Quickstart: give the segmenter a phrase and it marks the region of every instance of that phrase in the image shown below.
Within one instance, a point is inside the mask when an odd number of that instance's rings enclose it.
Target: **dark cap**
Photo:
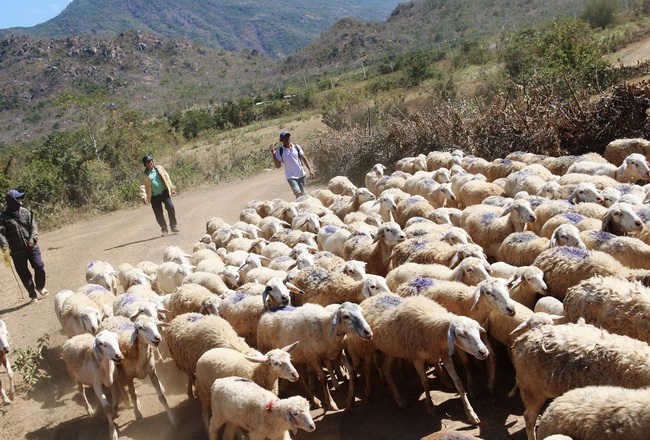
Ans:
[[[146,163],[153,160],[152,156],[148,155],[147,155],[142,158],[143,165],[144,163],[146,166]]]
[[[290,132],[286,131],[282,131],[279,136],[280,140],[282,140],[286,135],[290,135]]]

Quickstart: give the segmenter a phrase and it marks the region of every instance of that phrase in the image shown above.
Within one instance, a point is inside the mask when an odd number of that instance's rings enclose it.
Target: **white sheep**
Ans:
[[[220,296],[226,293],[232,287],[227,285],[221,276],[212,273],[196,271],[183,279],[183,284],[197,284],[204,287],[214,294]],[[235,272],[235,276],[239,277],[239,273]]]
[[[232,376],[242,377],[251,380],[264,389],[277,394],[278,377],[293,382],[297,381],[300,376],[291,362],[290,353],[297,346],[298,341],[286,347],[271,350],[264,354],[259,353],[253,356],[249,356],[228,348],[216,348],[208,350],[199,358],[196,368],[196,394],[201,403],[203,420],[207,430],[209,430],[209,421],[211,414],[211,387],[216,379]]]
[[[389,294],[372,296],[361,303],[361,307],[374,333],[373,340],[361,341],[353,336],[348,339],[348,349],[353,361],[353,370],[350,375],[352,377],[362,358],[368,365],[375,348],[386,354],[382,366],[383,374],[398,406],[404,408],[407,404],[402,398],[390,372],[392,364],[396,358],[402,358],[414,364],[425,392],[426,405],[429,412],[433,411],[428,378],[425,367],[425,362],[442,360],[459,393],[467,416],[471,423],[479,423],[479,419],[469,402],[463,385],[455,370],[451,357],[456,347],[480,359],[485,359],[489,352],[480,337],[481,328],[477,322],[467,317],[454,315],[432,300],[422,296],[415,296],[404,298]],[[370,379],[368,366],[366,367],[366,381]]]
[[[116,298],[114,294],[102,286],[95,284],[86,284],[77,289],[76,293],[83,293],[97,305],[101,312],[100,317],[102,320],[106,318],[114,315],[113,305]]]
[[[189,283],[184,283],[171,294],[169,299],[167,308],[170,312],[170,319],[182,314],[193,312],[205,314],[218,314],[218,307],[222,299],[201,285]]]
[[[335,176],[329,180],[327,188],[330,191],[334,194],[339,195],[352,196],[357,188],[347,177],[343,176]]]
[[[538,267],[532,266],[523,266],[518,268],[512,276],[507,280],[510,297],[519,303],[531,309],[536,305],[538,296],[547,294],[547,285],[544,280],[544,273]]]
[[[86,333],[96,334],[101,318],[103,312],[97,304],[86,295],[82,293],[74,293],[66,296],[65,300],[60,305],[60,309],[55,311],[59,319],[63,331],[68,338]]]
[[[614,235],[610,233],[601,231],[585,231],[580,233],[579,238],[584,248],[592,250],[596,250],[604,252],[612,256],[622,264],[628,267],[638,269],[650,269],[650,246],[639,239],[635,237],[630,237]]]
[[[88,415],[93,417],[94,411],[88,401],[84,390],[85,386],[92,386],[97,397],[100,401],[105,413],[108,423],[109,435],[112,440],[118,440],[118,434],[113,421],[112,408],[104,392],[104,388],[110,388],[113,384],[116,363],[122,362],[123,357],[119,347],[118,336],[112,332],[105,330],[95,336],[87,334],[74,336],[63,344],[61,355],[70,376],[77,385],[83,399]]]
[[[343,220],[347,214],[358,211],[360,206],[364,203],[375,200],[375,195],[370,192],[367,188],[357,188],[348,201],[344,200],[336,202],[330,206],[333,213],[339,217],[339,219]]]
[[[587,323],[607,330],[612,333],[629,336],[650,343],[650,323],[647,318],[650,313],[650,289],[637,281],[630,281],[610,276],[595,276],[580,282],[567,290],[566,296],[563,301],[564,315],[568,322],[577,322],[579,318],[584,318]]]
[[[489,277],[490,267],[482,260],[475,257],[469,257],[464,259],[453,269],[440,264],[424,264],[409,262],[400,265],[390,270],[386,277],[386,282],[389,288],[395,293],[399,286],[417,278],[429,278],[448,281],[457,281],[469,285],[476,285]]]
[[[161,263],[158,267],[156,281],[157,279],[157,284],[163,294],[171,293],[183,283],[184,278],[191,274],[195,267],[188,264],[181,264],[171,261]]]
[[[164,262],[175,262],[180,265],[183,264],[188,264],[190,263],[189,259],[192,255],[182,250],[178,245],[171,245],[164,248],[162,258]]]
[[[418,171],[427,171],[427,156],[423,154],[419,154],[418,156],[412,157],[404,157],[398,160],[395,165],[396,170],[398,170],[413,174]]]
[[[118,279],[124,290],[125,291],[134,285],[141,285],[152,286],[154,279],[148,275],[141,269],[133,266],[129,263],[122,263],[118,268]]]
[[[252,208],[245,208],[240,212],[239,217],[240,221],[242,221],[251,225],[258,226],[262,218],[258,213],[256,209]]]
[[[589,386],[568,391],[551,402],[542,415],[538,426],[537,439],[550,439],[558,434],[562,434],[574,439],[607,440],[646,440],[650,427],[650,412],[647,407],[650,403],[650,394],[647,389],[632,389],[615,386]]]
[[[419,195],[423,197],[435,208],[443,207],[455,202],[457,198],[452,189],[450,183],[440,183],[433,179],[428,178],[420,181],[416,186],[416,195]]]
[[[118,386],[128,386],[133,403],[136,419],[143,419],[142,411],[133,382],[135,378],[143,379],[148,375],[157,395],[159,400],[165,408],[170,422],[174,427],[178,427],[178,423],[165,398],[157,373],[154,361],[153,352],[150,348],[158,346],[162,339],[157,327],[162,324],[156,319],[142,315],[135,318],[133,322],[127,318],[120,316],[112,317],[102,322],[99,329],[100,333],[105,330],[111,331],[117,335],[120,350],[123,356],[122,360],[117,366],[119,383],[114,383],[112,394],[114,412],[118,408]]]
[[[218,260],[221,262],[226,262],[226,256],[232,254],[237,255],[240,253],[246,253],[246,251],[239,251],[229,252],[224,248],[220,248],[214,252],[212,249],[200,249],[193,252],[189,258],[188,264],[193,266],[197,266],[202,261],[208,259],[213,259]],[[231,264],[230,262],[225,264]]]
[[[498,256],[499,247],[509,234],[516,232],[521,232],[525,230],[526,225],[531,224],[537,220],[529,202],[524,199],[515,199],[512,204],[502,210],[485,205],[475,205],[464,210],[463,213],[464,218],[461,218],[461,225],[468,233],[476,244],[482,246],[486,255],[494,257]]]
[[[608,208],[606,213],[602,218],[601,230],[603,231],[612,233],[616,235],[623,235],[635,231],[639,231],[643,229],[644,225],[643,221],[629,203],[621,202],[617,202]]]
[[[221,225],[225,224],[225,222],[222,218],[218,217],[211,217],[206,223],[206,233],[212,236],[214,232],[218,230],[219,229]]]
[[[610,163],[598,163],[585,161],[577,162],[569,167],[566,173],[576,173],[607,176],[617,180],[619,182],[635,182],[638,180],[646,180],[650,179],[650,166],[645,158],[642,154],[634,153],[627,156],[618,167]]]
[[[544,312],[550,315],[564,316],[564,310],[563,303],[556,298],[549,296],[544,296],[538,300],[535,304],[533,309],[534,313]]]
[[[541,237],[530,231],[514,232],[506,237],[498,248],[497,256],[498,260],[515,266],[531,266],[538,254],[544,250],[549,248],[550,244],[550,240],[545,237]]]
[[[566,223],[558,226],[552,233],[549,243],[549,247],[564,246],[571,246],[586,249],[586,246],[581,237],[581,232],[574,224]],[[598,234],[607,234],[613,237],[616,237],[612,234],[600,232]],[[592,231],[585,231],[587,234]]]
[[[380,214],[382,222],[394,221],[394,216],[396,212],[397,206],[394,195],[390,193],[383,193],[374,201],[366,202],[359,207],[359,212],[367,214],[369,216],[372,214]],[[351,223],[350,214],[344,219],[347,224]]]
[[[299,428],[311,433],[316,429],[314,422],[310,414],[308,401],[300,396],[295,396],[279,400],[272,392],[265,390],[251,380],[238,377],[228,377],[215,380],[211,390],[211,403],[212,417],[210,421],[209,434],[210,440],[217,440],[217,435],[221,427],[226,424],[224,439],[230,439],[234,436],[236,427],[247,429],[250,440],[279,439],[289,439],[289,429],[295,434]]]
[[[636,279],[647,282],[650,271],[641,269],[631,269],[623,265],[611,255],[598,251],[591,251],[573,247],[563,246],[557,246],[544,251],[537,257],[533,264],[543,271],[549,294],[561,300],[565,297],[567,289],[577,284],[581,281],[595,275],[608,276],[615,276],[632,280]]]
[[[571,389],[594,385],[608,385],[637,388],[650,386],[650,347],[647,343],[625,336],[616,335],[590,325],[582,324],[544,325],[525,333],[517,338],[512,345],[512,359],[516,374],[516,380],[525,408],[524,417],[528,440],[535,440],[534,427],[546,399],[558,397]]]
[[[380,226],[372,242],[362,242],[355,248],[352,251],[346,259],[352,259],[366,262],[366,273],[384,276],[388,273],[390,257],[393,247],[399,243],[405,241],[406,237],[399,224],[392,222],[386,222]]]
[[[562,175],[566,174],[568,168],[576,162],[585,161],[607,163],[607,161],[600,155],[596,153],[588,153],[580,156],[570,155],[566,155],[557,157],[545,156],[540,163],[551,172],[556,175]]]
[[[462,185],[457,195],[459,207],[465,207],[482,203],[487,197],[497,197],[504,196],[505,193],[502,187],[492,182],[487,182],[480,180],[472,180]]]
[[[521,191],[525,191],[529,194],[534,195],[538,194],[541,189],[546,184],[548,179],[546,179],[536,174],[529,171],[530,170],[529,166],[525,168],[529,170],[527,172],[525,169],[511,174],[506,177],[504,195],[510,197],[514,197],[514,195]]]
[[[5,367],[9,381],[8,395],[5,391],[0,381],[0,394],[4,403],[7,404],[14,400],[15,391],[14,386],[13,372],[8,355],[11,349],[9,342],[9,333],[6,324],[3,320],[0,320],[0,363]]]
[[[572,224],[580,231],[599,230],[602,225],[602,220],[593,218],[570,212],[569,212],[556,215],[547,220],[540,232],[540,236],[549,239],[552,237],[556,229],[561,225]]]
[[[281,231],[286,228],[289,228],[291,225],[287,222],[276,217],[269,216],[262,219],[259,225],[261,231],[260,236],[268,240],[276,233]]]
[[[514,160],[498,158],[488,164],[485,168],[484,174],[487,178],[488,181],[493,182],[501,178],[507,178],[507,176],[515,172],[520,171],[525,168],[528,164]]]
[[[224,318],[214,315],[204,315],[196,313],[187,313],[176,317],[170,321],[165,337],[172,359],[179,370],[187,375],[188,379],[187,386],[187,394],[190,399],[195,398],[191,390],[195,380],[196,363],[203,353],[212,348],[224,347],[233,349],[246,354],[254,355],[256,351],[245,343],[244,338],[239,337],[232,327]]]
[[[598,190],[595,184],[588,182],[582,182],[575,186],[573,190],[568,197],[567,200],[572,203],[594,203],[603,204],[603,198],[600,190]],[[561,197],[560,194],[562,190],[561,188],[556,192],[557,198]]]
[[[365,319],[358,304],[347,302],[326,308],[316,304],[306,304],[300,307],[287,307],[269,311],[263,314],[259,321],[258,330],[258,349],[263,352],[273,348],[283,347],[299,339],[300,343],[292,353],[292,362],[297,363],[308,364],[316,373],[321,383],[323,390],[325,407],[334,410],[338,409],[330,393],[326,377],[320,364],[324,360],[339,360],[343,346],[343,338],[347,335],[356,335],[364,340],[372,338],[373,333]],[[299,382],[303,390],[316,407],[320,405],[318,401],[301,376]],[[348,406],[354,401],[352,377],[350,387],[351,391],[348,395]],[[348,363],[344,356],[343,361]]]
[[[116,297],[113,305],[114,315],[122,316],[130,318],[139,314],[143,313],[155,319],[160,315],[169,311],[163,307],[163,298],[150,289],[144,287],[134,291],[126,292]],[[137,286],[133,286],[132,289]]]
[[[297,306],[307,303],[313,303],[325,306],[330,304],[348,302],[359,303],[369,296],[390,291],[383,277],[375,275],[367,275],[359,280],[353,279],[344,273],[336,271],[332,272],[319,267],[310,267],[299,272],[295,281],[296,286],[303,294],[295,296],[292,305]]]
[[[650,143],[648,140],[641,138],[623,138],[621,139],[617,139],[612,141],[605,147],[604,158],[611,163],[621,163],[628,155],[635,153],[642,153],[646,158],[650,157]]]
[[[118,272],[114,270],[110,263],[98,260],[92,260],[86,267],[86,273],[85,275],[87,283],[100,285],[114,294],[117,294],[117,276]]]

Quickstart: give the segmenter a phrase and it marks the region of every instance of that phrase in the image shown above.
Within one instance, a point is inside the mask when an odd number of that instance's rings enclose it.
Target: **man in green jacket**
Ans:
[[[176,219],[174,206],[171,199],[171,195],[175,195],[176,193],[171,179],[165,170],[161,165],[155,165],[152,157],[149,154],[142,159],[145,168],[144,173],[143,184],[140,188],[141,195],[144,205],[149,200],[155,215],[156,220],[160,226],[163,237],[169,233],[163,212],[163,204],[165,207],[169,217],[169,222],[172,232],[179,232]]]

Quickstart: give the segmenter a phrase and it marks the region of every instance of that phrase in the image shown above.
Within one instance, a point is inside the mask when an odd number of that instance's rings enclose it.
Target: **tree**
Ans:
[[[620,1],[616,0],[590,0],[587,4],[581,18],[587,22],[593,27],[599,27],[603,29],[614,24],[616,15],[620,9]]]

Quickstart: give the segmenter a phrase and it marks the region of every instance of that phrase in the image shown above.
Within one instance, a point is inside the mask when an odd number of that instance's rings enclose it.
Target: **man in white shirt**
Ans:
[[[280,133],[280,140],[283,145],[278,148],[272,147],[271,151],[273,156],[275,167],[279,168],[283,163],[285,168],[285,176],[296,198],[306,194],[305,190],[306,184],[306,173],[303,164],[307,167],[311,178],[316,178],[310,163],[299,145],[290,142],[290,134],[287,130]]]

